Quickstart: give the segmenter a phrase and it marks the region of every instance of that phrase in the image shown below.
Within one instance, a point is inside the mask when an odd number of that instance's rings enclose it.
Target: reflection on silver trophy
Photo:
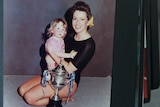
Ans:
[[[44,70],[42,80],[41,82],[43,87],[44,86],[45,87],[47,83],[47,82],[55,88],[55,94],[52,98],[52,100],[56,101],[60,101],[61,99],[58,95],[59,90],[60,90],[66,85],[70,85],[70,88],[68,94],[68,98],[69,98],[71,90],[72,90],[72,83],[75,78],[75,74],[74,73],[68,74],[68,72],[67,72],[62,64],[59,64],[55,69],[51,70]],[[66,81],[66,79],[69,79],[69,81]]]

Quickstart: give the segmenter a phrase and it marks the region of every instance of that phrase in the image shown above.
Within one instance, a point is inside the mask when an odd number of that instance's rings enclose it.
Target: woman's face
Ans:
[[[86,12],[85,11],[81,11],[77,10],[73,13],[72,26],[76,33],[80,33],[88,31],[87,30],[88,25],[89,27],[89,23]]]

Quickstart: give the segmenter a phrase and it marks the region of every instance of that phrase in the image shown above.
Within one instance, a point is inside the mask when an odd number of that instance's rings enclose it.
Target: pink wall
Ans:
[[[40,0],[36,1],[32,0],[4,0],[4,28],[4,50],[4,74],[11,75],[9,74],[18,75],[26,75],[41,74],[40,63],[41,58],[39,54],[39,48],[43,42],[41,33],[43,33],[48,23],[53,19],[59,17],[63,17],[67,9],[78,0],[67,0],[69,1],[63,0]],[[94,18],[94,22],[95,26],[89,30],[95,40],[96,44],[96,52],[93,58],[83,72],[83,76],[107,76],[111,72],[112,68],[112,53],[113,47],[114,25],[115,4],[115,0],[100,0],[96,1],[90,0],[84,0],[90,5]]]

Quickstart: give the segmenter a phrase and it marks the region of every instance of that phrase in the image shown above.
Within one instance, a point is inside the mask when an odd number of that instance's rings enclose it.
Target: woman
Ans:
[[[65,42],[66,46],[66,52],[70,52],[71,50],[75,50],[77,53],[74,59],[68,59],[62,60],[52,52],[52,50],[50,46],[48,46],[46,50],[51,57],[59,64],[60,64],[60,61],[63,66],[64,66],[68,73],[70,73],[75,72],[76,76],[75,78],[75,82],[73,83],[73,87],[72,91],[70,95],[73,96],[73,95],[76,91],[79,84],[80,79],[80,75],[82,71],[89,62],[93,56],[95,52],[95,43],[88,31],[90,25],[92,25],[92,23],[90,24],[91,21],[90,20],[92,16],[91,13],[89,6],[84,2],[79,1],[74,4],[71,10],[72,10],[72,26],[75,32],[75,33],[65,36],[67,37]],[[44,87],[40,84],[41,80],[41,76],[36,76],[22,84],[19,88],[18,91],[19,93],[24,99],[28,104],[35,106],[43,106],[48,104],[49,103],[49,99],[55,94],[55,90],[48,84]],[[62,99],[62,101],[66,99],[67,98],[69,89],[68,86],[65,86],[64,88],[59,91],[59,95]]]

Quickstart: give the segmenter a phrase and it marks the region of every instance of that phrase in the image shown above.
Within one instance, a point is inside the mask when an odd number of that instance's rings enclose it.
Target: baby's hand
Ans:
[[[73,59],[77,53],[78,52],[74,50],[73,49],[70,53],[71,58]]]

